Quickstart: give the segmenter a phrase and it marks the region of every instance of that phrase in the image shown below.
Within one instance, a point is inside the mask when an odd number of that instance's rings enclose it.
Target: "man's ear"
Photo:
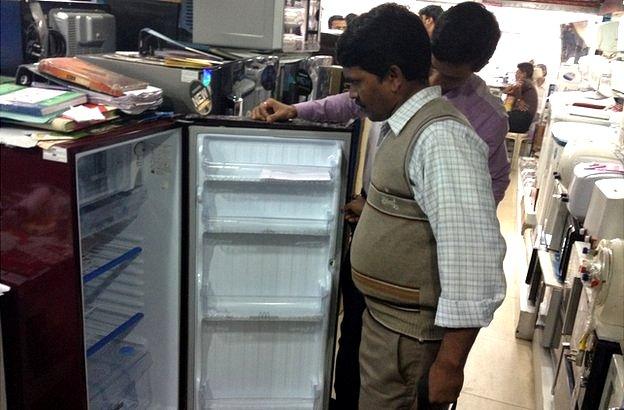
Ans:
[[[389,81],[391,88],[392,92],[398,92],[405,81],[405,78],[403,74],[401,68],[396,65],[391,65],[388,70],[386,77],[387,81]]]

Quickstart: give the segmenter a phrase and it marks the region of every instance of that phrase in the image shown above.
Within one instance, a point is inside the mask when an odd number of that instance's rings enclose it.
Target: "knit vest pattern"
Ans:
[[[352,239],[351,250],[352,277],[356,286],[363,294],[372,317],[391,330],[421,340],[441,340],[444,334],[444,329],[434,325],[438,299],[440,295],[440,284],[437,260],[436,241],[427,217],[414,199],[411,190],[408,170],[410,155],[422,131],[434,122],[451,119],[471,127],[464,116],[448,102],[440,97],[428,102],[416,112],[397,137],[391,131],[383,141],[375,156],[367,201]]]

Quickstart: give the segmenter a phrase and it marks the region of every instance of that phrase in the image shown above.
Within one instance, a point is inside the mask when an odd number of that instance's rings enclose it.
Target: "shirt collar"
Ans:
[[[441,96],[441,90],[439,86],[435,86],[431,87],[427,87],[417,92],[402,104],[390,117],[387,121],[391,129],[395,135],[398,135],[413,116],[413,115],[427,103],[432,100]]]

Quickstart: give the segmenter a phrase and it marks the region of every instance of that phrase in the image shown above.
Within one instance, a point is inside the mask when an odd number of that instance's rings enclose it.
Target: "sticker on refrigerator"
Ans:
[[[201,115],[207,115],[211,112],[212,108],[212,102],[210,89],[201,82],[195,79],[190,85],[189,90],[192,102],[197,113]]]

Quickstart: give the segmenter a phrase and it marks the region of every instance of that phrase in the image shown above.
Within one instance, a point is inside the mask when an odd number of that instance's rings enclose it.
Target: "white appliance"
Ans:
[[[73,56],[81,54],[94,54],[112,52],[116,51],[116,31],[115,18],[113,15],[97,10],[85,10],[56,8],[49,11],[49,21],[50,29],[54,29],[62,35],[66,44],[66,56]]]
[[[350,132],[329,132],[206,126],[190,126],[190,187],[190,213],[191,241],[189,255],[191,281],[189,295],[189,408],[216,409],[326,409],[330,389],[333,337],[337,307],[337,285],[341,251],[342,221],[340,210],[346,195]]]
[[[616,163],[593,162],[589,163],[579,163],[574,168],[572,180],[569,187],[568,194],[569,195],[568,210],[572,216],[578,219],[582,222],[585,217],[595,182],[602,179],[619,178],[624,178],[624,166]]]
[[[624,203],[624,180],[620,179],[608,179],[598,181],[595,183],[584,224],[587,231],[592,237],[603,239],[624,238]]]
[[[544,156],[539,163],[542,168],[540,191],[537,204],[537,213],[538,223],[543,226],[545,235],[552,235],[555,222],[562,219],[561,215],[557,217],[560,210],[567,210],[567,206],[561,204],[553,196],[560,195],[560,191],[567,192],[575,165],[582,162],[607,160],[612,162],[617,160],[615,153],[617,137],[613,128],[593,124],[570,122],[556,122],[550,128],[549,146],[545,149]],[[555,181],[555,171],[561,186],[559,190]]]
[[[217,46],[249,49],[256,50],[282,50],[286,52],[309,52],[318,51],[320,47],[320,0],[259,0],[252,2],[245,0],[229,0],[226,8],[221,0],[193,0],[193,42]]]
[[[624,356],[615,354],[612,357],[604,387],[599,410],[605,410],[620,409],[624,408]]]
[[[624,309],[622,309],[622,302],[624,299],[624,240],[620,239],[602,240],[597,249],[598,254],[594,259],[600,272],[602,283],[600,287],[598,295],[595,301],[595,308],[594,312],[596,323],[596,327],[599,329],[603,339],[616,342],[624,341]]]

